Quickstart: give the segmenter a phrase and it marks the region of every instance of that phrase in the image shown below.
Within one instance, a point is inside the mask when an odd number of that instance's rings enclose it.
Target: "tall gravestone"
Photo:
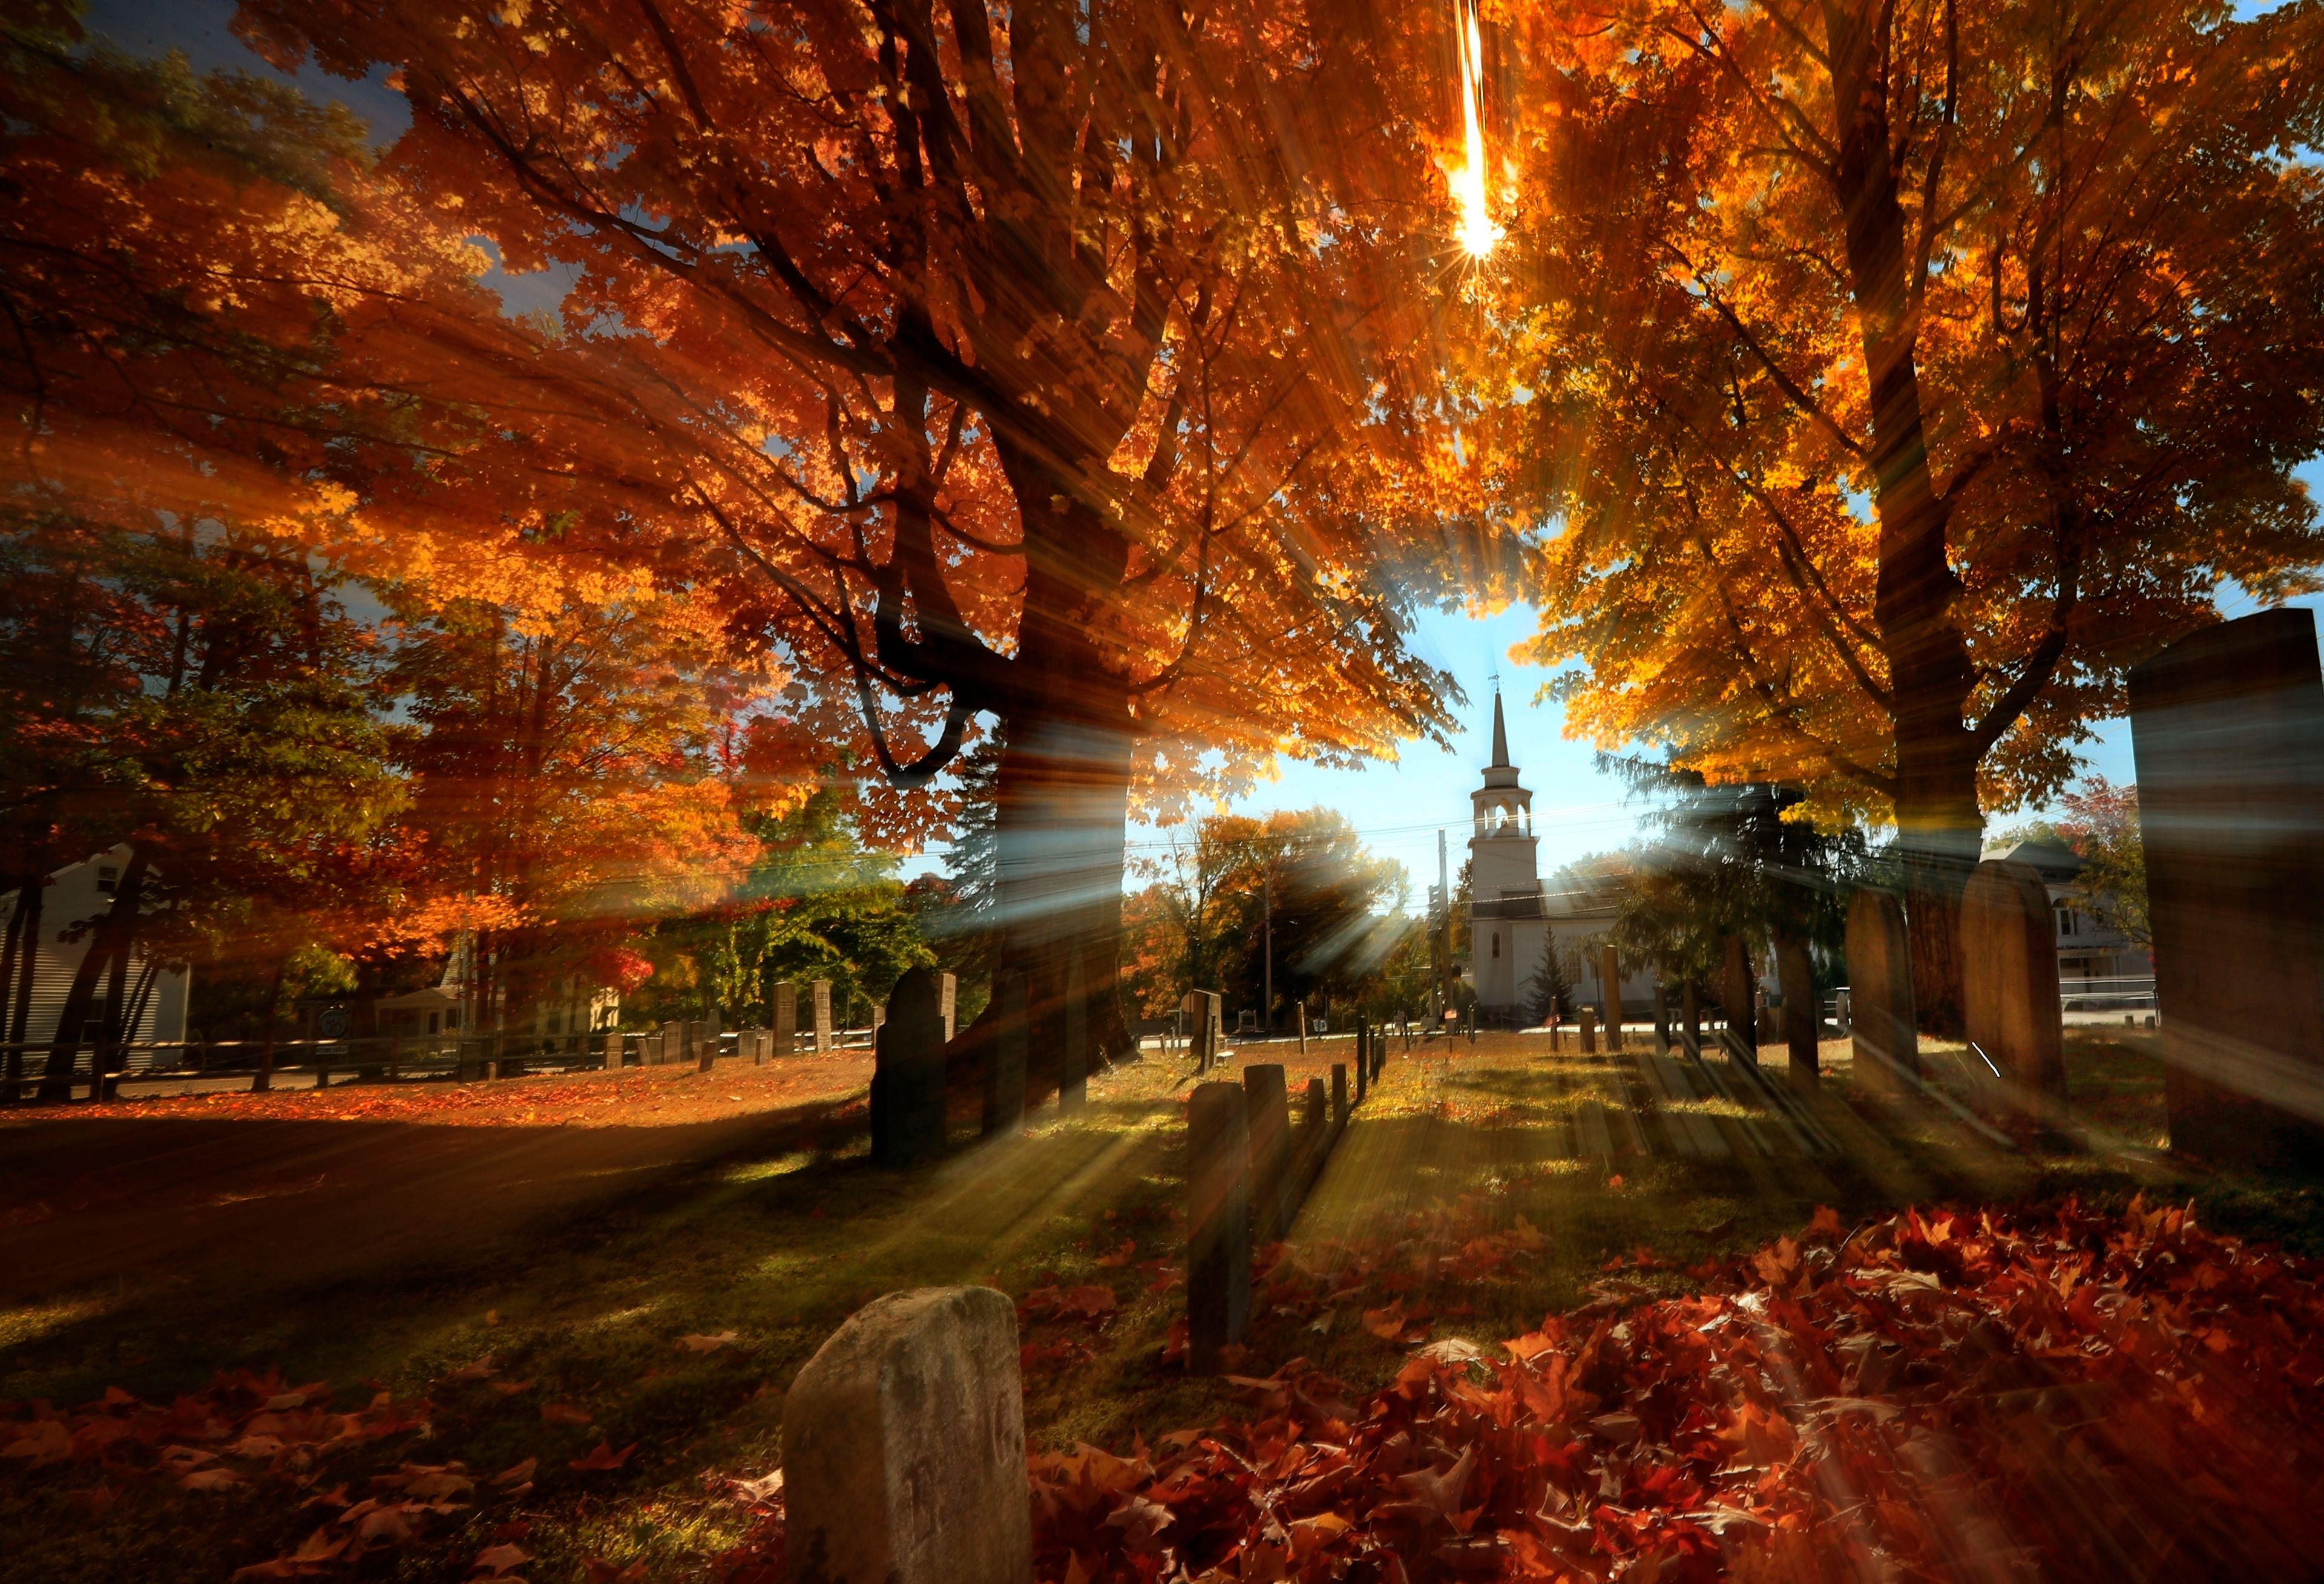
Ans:
[[[1188,1114],[1188,1252],[1187,1293],[1189,1366],[1196,1373],[1214,1373],[1221,1368],[1222,1349],[1242,1343],[1248,1322],[1250,1294],[1250,1185],[1248,1109],[1241,1087],[1213,1081],[1196,1085],[1190,1098]]]
[[[1077,952],[1068,962],[1065,983],[1064,1035],[1059,1088],[1060,1110],[1078,1110],[1086,1105],[1089,1066],[1089,1041],[1082,967]]]
[[[1248,1065],[1243,1073],[1251,1167],[1252,1231],[1255,1241],[1262,1244],[1280,1239],[1287,1229],[1288,1170],[1292,1141],[1285,1069],[1279,1063]]]
[[[1961,899],[1960,952],[1965,1034],[1973,1047],[1969,1071],[1988,1081],[1985,1110],[2044,1115],[2062,1108],[2066,1096],[2055,917],[2040,872],[2023,863],[1986,861],[1973,870]]]
[[[784,1402],[782,1441],[788,1577],[823,1584],[1027,1584],[1032,1575],[1030,1497],[1024,1439],[1019,1341],[1013,1304],[991,1287],[956,1287],[894,1293],[865,1305],[839,1328],[800,1371]]]
[[[830,981],[820,980],[812,982],[811,990],[814,1041],[816,1054],[827,1054],[833,1050],[834,1032],[831,986]]]
[[[702,1036],[698,1049],[698,1071],[705,1073],[713,1072],[715,1059],[720,1052],[723,1039],[721,1011],[714,1006],[706,1022],[701,1025]]]
[[[945,1038],[948,1045],[957,1035],[957,976],[950,972],[942,972],[937,975],[940,1009]]]
[[[1723,939],[1720,999],[1728,1021],[1730,1049],[1738,1058],[1756,1064],[1758,1038],[1755,999],[1756,981],[1748,945],[1741,936],[1729,935]]]
[[[983,1071],[984,1082],[982,1131],[987,1137],[1013,1133],[1021,1124],[1027,1104],[1029,1035],[1028,1001],[1024,974],[1012,969],[1000,976],[991,992],[998,1010],[992,1023]]]
[[[1600,999],[1599,1012],[1604,1025],[1606,1047],[1610,1053],[1623,1050],[1621,983],[1618,951],[1609,944],[1600,949]]]
[[[1775,937],[1777,972],[1783,998],[1783,1024],[1787,1051],[1789,1074],[1794,1082],[1803,1086],[1813,1085],[1820,1073],[1820,1027],[1812,962],[1805,939],[1785,931]]]
[[[1857,1081],[1869,1089],[1902,1091],[1911,1087],[1919,1072],[1916,1018],[1905,921],[1897,898],[1888,892],[1868,889],[1858,890],[1851,900],[1847,921],[1846,944],[1854,1018],[1851,1038]]]
[[[890,1015],[875,1037],[875,1067],[871,1088],[872,1156],[876,1164],[891,1167],[911,1166],[941,1153],[945,1139],[945,1098],[941,1016],[932,972],[918,967],[900,976],[890,998]]]
[[[2265,612],[2194,633],[2131,672],[2129,689],[2172,1148],[2218,1161],[2315,1160],[2324,1139],[2324,697],[2313,616],[2303,609]]]
[[[796,984],[784,981],[774,983],[770,997],[770,1022],[773,1032],[775,1054],[781,1058],[797,1054],[798,1007]]]

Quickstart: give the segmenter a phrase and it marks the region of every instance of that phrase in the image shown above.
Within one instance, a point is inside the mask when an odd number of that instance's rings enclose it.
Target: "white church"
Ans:
[[[1600,1003],[1600,952],[1615,924],[1616,907],[1612,896],[1545,892],[1539,874],[1530,797],[1510,760],[1503,705],[1495,688],[1491,762],[1483,771],[1483,785],[1472,793],[1472,833],[1469,843],[1471,889],[1471,957],[1467,975],[1485,1024],[1528,1026],[1547,949],[1554,941],[1566,981],[1580,1001],[1594,1008]],[[1655,982],[1652,972],[1626,969],[1618,992],[1631,1021],[1650,1019]]]

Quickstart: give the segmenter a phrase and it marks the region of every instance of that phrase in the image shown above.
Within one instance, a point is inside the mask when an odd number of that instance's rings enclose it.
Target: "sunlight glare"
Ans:
[[[1457,235],[1462,246],[1473,260],[1487,257],[1503,233],[1490,218],[1487,206],[1485,152],[1480,114],[1482,83],[1481,39],[1473,0],[1453,0],[1464,126],[1464,164],[1451,176],[1452,190],[1461,216]]]

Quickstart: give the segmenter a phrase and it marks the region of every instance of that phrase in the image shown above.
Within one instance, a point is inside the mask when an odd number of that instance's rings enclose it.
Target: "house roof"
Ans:
[[[2083,860],[2070,850],[2057,843],[2035,840],[2020,840],[2004,850],[1986,854],[1988,858],[2026,864],[2041,874],[2045,880],[2062,882],[2071,881],[2079,876],[2083,867]]]

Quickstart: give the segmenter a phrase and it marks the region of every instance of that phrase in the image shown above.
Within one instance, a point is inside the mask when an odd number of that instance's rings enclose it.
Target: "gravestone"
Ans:
[[[1577,1009],[1578,1041],[1581,1053],[1584,1054],[1593,1054],[1597,1053],[1596,1018],[1587,1007]]]
[[[1014,1133],[1021,1125],[1026,1108],[1029,1035],[1024,975],[1013,969],[1001,975],[992,991],[998,1010],[990,1034],[984,1069],[985,1082],[982,1130],[987,1138]]]
[[[799,1372],[783,1404],[782,1452],[788,1577],[828,1584],[1028,1584],[1032,1573],[1029,1490],[1024,1440],[1019,1340],[1013,1305],[1001,1293],[983,1286],[908,1290],[874,1300],[844,1323]],[[942,1027],[930,995],[931,1027]]]
[[[918,967],[900,976],[890,999],[890,1015],[876,1036],[875,1065],[871,1090],[872,1157],[876,1164],[890,1167],[908,1167],[940,1154],[945,1141],[945,1098],[941,1016],[932,972]]]
[[[828,1054],[834,1047],[831,984],[829,981],[818,980],[812,982],[811,990],[814,1048],[817,1054]]]
[[[1960,947],[1965,1034],[1972,1047],[1968,1069],[1987,1090],[1986,1110],[2043,1116],[2063,1110],[2066,1095],[2055,918],[2041,873],[2024,863],[1980,861],[1969,879],[1961,901]]]
[[[1084,997],[1082,965],[1077,953],[1068,961],[1065,982],[1064,1034],[1058,1101],[1061,1111],[1084,1108],[1087,1100],[1088,1054],[1087,1009]]]
[[[1288,1168],[1292,1143],[1285,1070],[1280,1064],[1262,1064],[1246,1066],[1243,1076],[1251,1167],[1252,1236],[1257,1244],[1277,1241],[1287,1229]]]
[[[937,975],[940,1009],[946,1044],[956,1038],[957,976],[951,972],[942,972]]]
[[[1600,996],[1599,1011],[1604,1024],[1606,1049],[1610,1053],[1624,1050],[1622,1025],[1621,979],[1618,949],[1609,944],[1600,948]]]
[[[1728,1021],[1730,1051],[1738,1058],[1756,1065],[1758,1039],[1756,1001],[1756,979],[1748,945],[1741,936],[1729,935],[1723,939],[1720,999]]]
[[[660,1041],[656,1057],[659,1063],[668,1064],[682,1061],[687,1054],[686,1027],[681,1021],[670,1020],[664,1023],[660,1029]]]
[[[1803,1087],[1814,1085],[1820,1072],[1820,1029],[1812,962],[1805,940],[1785,932],[1776,937],[1777,972],[1783,997],[1784,1026],[1790,1078]]]
[[[798,1008],[796,984],[784,980],[774,984],[770,999],[770,1021],[773,1031],[775,1054],[780,1057],[790,1057],[797,1054]]]
[[[2129,687],[2172,1148],[2220,1162],[2314,1161],[2323,1150],[2324,946],[2324,698],[2312,614],[2282,608],[2202,630],[2131,671]]]
[[[1349,1116],[1348,1070],[1346,1064],[1333,1064],[1332,1069],[1331,1103],[1333,1121],[1335,1128],[1344,1126]]]
[[[713,1072],[715,1059],[721,1052],[723,1036],[721,1014],[718,1008],[713,1008],[709,1017],[701,1027],[701,1045],[698,1054],[698,1071],[706,1073]]]
[[[1187,1296],[1189,1368],[1197,1373],[1216,1373],[1222,1366],[1222,1349],[1242,1343],[1248,1322],[1250,1293],[1250,1183],[1248,1111],[1243,1090],[1236,1084],[1213,1082],[1198,1084],[1190,1097],[1188,1114],[1188,1248]]]
[[[1916,1022],[1905,923],[1898,899],[1890,893],[1868,889],[1858,891],[1849,906],[1846,943],[1853,1008],[1852,1046],[1858,1082],[1870,1089],[1902,1092],[1914,1087],[1919,1072]]]

